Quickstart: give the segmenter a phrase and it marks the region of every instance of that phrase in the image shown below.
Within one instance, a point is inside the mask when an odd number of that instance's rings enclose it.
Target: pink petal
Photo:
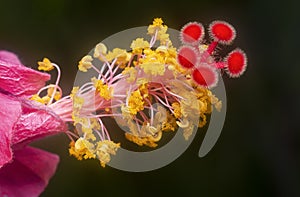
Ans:
[[[6,51],[2,51],[4,50],[0,51],[0,60],[2,60],[13,64],[20,65],[21,63],[18,57],[13,53]]]
[[[67,131],[67,126],[64,121],[49,108],[43,105],[36,106],[34,101],[30,101],[22,100],[22,113],[20,117],[16,123],[13,128],[12,144],[27,143],[40,138],[47,136],[52,135],[66,131]]]
[[[21,113],[21,103],[10,96],[3,94],[0,92],[0,123],[0,168],[12,160],[12,153],[10,141],[11,141],[12,133],[12,128],[13,126],[17,121]]]
[[[5,51],[0,51],[0,80],[1,88],[17,96],[29,96],[35,94],[38,90],[44,86],[46,81],[50,80],[50,75],[45,73],[39,72],[29,68],[21,64],[16,55],[12,53]]]
[[[10,164],[3,167],[0,171],[0,196],[17,197],[35,197],[40,195],[48,184],[49,180],[54,174],[56,170],[57,165],[59,161],[59,157],[58,156],[42,150],[29,147],[24,147],[26,148],[15,151],[15,158],[14,162]]]

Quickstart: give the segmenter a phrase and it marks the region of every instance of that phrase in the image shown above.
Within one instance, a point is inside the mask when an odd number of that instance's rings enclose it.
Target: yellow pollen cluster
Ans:
[[[102,43],[100,43],[96,45],[93,56],[95,57],[93,58],[98,58],[99,60],[104,61],[103,57],[105,56],[107,52],[107,47]]]
[[[94,87],[95,87],[97,92],[99,93],[100,97],[105,98],[103,99],[108,100],[112,98],[112,91],[113,91],[112,87],[108,87],[108,85],[104,84],[102,80],[99,80],[94,77],[90,80],[94,83]]]
[[[84,103],[84,98],[77,96],[73,96],[73,114],[77,114],[75,115],[79,114],[82,107]]]
[[[137,70],[133,67],[126,67],[122,72],[123,75],[128,75],[128,78],[127,76],[126,81],[130,83],[135,81],[136,80]]]
[[[95,158],[96,156],[94,153],[94,145],[88,141],[83,138],[78,138],[76,142],[72,141],[70,144],[69,152],[71,156],[72,155],[75,156],[78,160],[87,159]]]
[[[153,24],[151,26],[150,24],[150,28],[152,26],[156,27],[154,26],[158,27],[162,26],[163,22],[164,21],[160,18],[156,18],[153,20]]]
[[[175,131],[177,129],[177,125],[176,120],[173,116],[168,113],[167,118],[167,120],[162,123],[162,131],[166,132],[171,131]]]
[[[53,94],[54,93],[54,100],[56,100],[56,101],[60,99],[62,95],[61,94],[59,91],[57,91],[56,92],[54,87],[53,87],[49,87],[47,91],[47,96],[50,98]],[[53,92],[55,91],[55,93]]]
[[[111,159],[111,155],[115,155],[117,150],[120,146],[120,143],[115,143],[109,140],[100,141],[95,145],[87,140],[83,138],[79,138],[76,142],[73,141],[70,143],[69,154],[75,157],[79,160],[86,159],[94,159],[97,157],[100,161],[102,167],[105,167],[106,163],[108,163]]]
[[[105,140],[97,143],[97,147],[95,152],[97,156],[100,161],[101,166],[104,167],[105,167],[106,163],[108,163],[111,159],[111,155],[115,155],[117,150],[120,146],[120,143],[115,143],[111,141],[107,140]]]
[[[51,99],[47,96],[41,97],[37,94],[35,94],[31,96],[30,100],[33,100],[43,104],[47,104],[50,100]]]
[[[145,63],[140,65],[140,66],[144,71],[147,75],[148,74],[155,76],[160,75],[160,76],[164,75],[165,70],[165,66],[164,64],[155,62],[156,63]]]
[[[54,97],[52,98],[56,101],[58,101],[61,97],[62,96],[60,92],[56,90],[56,92],[55,89],[55,88],[53,84],[51,84],[46,87],[48,87],[47,91],[47,95],[46,95],[42,97],[41,97],[37,94],[32,95],[30,99],[38,102],[44,104],[48,104],[50,101],[53,94],[54,93]],[[55,91],[55,93],[53,92]]]
[[[219,111],[221,110],[222,103],[215,97],[209,89],[194,85],[191,81],[187,80],[184,82],[194,88],[191,91],[184,87],[183,83],[174,82],[173,85],[172,91],[177,94],[185,98],[177,102],[172,103],[172,106],[174,118],[178,119],[176,122],[179,127],[183,128],[183,135],[185,139],[189,139],[189,136],[193,133],[194,128],[198,127],[202,127],[206,125],[207,120],[206,116],[210,114],[213,110],[212,105]]]
[[[88,72],[86,71],[92,67],[92,63],[93,59],[90,55],[87,55],[85,56],[80,60],[78,65],[78,69],[83,72]]]
[[[180,104],[178,102],[174,102],[173,104],[172,102],[173,111],[174,109],[174,114],[175,118],[180,118],[181,116],[181,111]]]
[[[79,87],[77,86],[75,87],[73,87],[70,95],[71,99],[75,98],[73,97],[76,96],[77,93],[79,89]]]
[[[154,36],[156,34],[158,40],[163,44],[171,43],[170,39],[169,38],[169,34],[166,33],[168,28],[166,25],[163,25],[163,22],[161,18],[155,18],[153,22],[153,24],[149,25],[148,30],[148,34]]]
[[[151,75],[155,76],[159,75],[161,76],[165,74],[165,71],[168,66],[169,69],[169,65],[172,65],[174,72],[178,72],[179,71],[175,71],[181,67],[178,64],[176,59],[177,57],[176,49],[174,47],[170,47],[160,46],[155,50],[150,49],[146,49],[143,51],[144,57],[139,59],[135,63],[136,67],[137,65],[143,69],[145,73]]]
[[[135,115],[140,111],[144,109],[144,102],[143,98],[139,89],[137,90],[132,92],[129,98],[128,103],[128,107],[130,114]]]
[[[153,148],[158,146],[157,142],[161,140],[162,134],[163,132],[174,131],[175,131],[177,127],[176,120],[169,112],[163,109],[163,107],[159,106],[158,105],[157,111],[154,116],[152,125],[149,124],[151,123],[145,123],[141,125],[139,130],[137,126],[130,118],[127,118],[127,125],[130,131],[131,132],[126,132],[125,135],[126,139],[140,146],[144,146],[142,145],[148,146]]]
[[[39,61],[38,63],[39,67],[38,65],[38,70],[49,71],[53,70],[54,68],[54,67],[51,62],[48,58],[43,58],[43,61]]]
[[[116,64],[117,64],[121,67],[123,68],[129,60],[131,58],[131,54],[126,51],[125,49],[115,48],[113,50],[108,52],[105,57],[108,62],[112,62],[115,58],[116,60]]]
[[[162,135],[162,131],[158,132],[154,135],[150,135],[143,137],[133,135],[129,133],[125,133],[125,135],[126,139],[135,143],[140,146],[147,145],[145,146],[153,147],[153,148],[157,147],[156,141],[157,142],[161,139]]]
[[[96,118],[88,118],[81,115],[81,110],[84,110],[83,106],[84,104],[84,98],[77,96],[75,92],[73,97],[71,97],[73,101],[73,110],[72,115],[73,125],[81,131],[84,135],[84,140],[89,141],[96,141],[97,138],[96,137],[94,134],[94,130],[100,131],[100,127],[99,123]],[[73,91],[76,92],[76,90]]]
[[[132,42],[130,48],[132,49],[132,53],[134,54],[138,54],[142,53],[144,49],[148,49],[150,46],[149,42],[144,40],[143,38],[138,38]]]

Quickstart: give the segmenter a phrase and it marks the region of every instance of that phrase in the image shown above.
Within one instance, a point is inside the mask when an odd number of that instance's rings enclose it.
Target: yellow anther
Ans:
[[[165,65],[161,63],[143,63],[145,64],[141,64],[140,66],[144,71],[147,74],[155,76],[160,75],[160,76],[164,75],[165,71]]]
[[[95,57],[93,58],[98,58],[103,61],[102,57],[104,57],[107,52],[107,47],[102,43],[100,43],[96,45],[93,56]]]
[[[112,91],[113,91],[112,87],[108,87],[108,85],[104,84],[102,80],[99,80],[94,77],[90,80],[94,83],[94,87],[95,87],[97,92],[99,93],[100,97],[105,98],[103,99],[108,100],[112,98]]]
[[[94,145],[87,140],[83,138],[79,138],[75,143],[73,142],[70,143],[69,153],[77,158],[78,160],[87,159],[95,158],[97,156],[93,153],[95,152],[94,147]]]
[[[143,98],[139,89],[137,90],[132,92],[129,98],[128,103],[128,107],[130,114],[135,115],[140,111],[144,109],[144,103]]]
[[[105,140],[97,143],[96,152],[96,154],[99,160],[102,167],[106,167],[105,166],[111,159],[111,155],[115,155],[116,153],[116,152],[120,146],[120,143],[114,143],[113,141]]]
[[[75,87],[73,87],[70,95],[70,96],[72,100],[77,93],[79,89],[79,87],[77,86]]]
[[[49,96],[51,98],[53,93],[55,89],[55,87],[49,87],[47,91],[48,98]],[[54,95],[54,100],[56,100],[56,101],[60,99],[62,95],[61,95],[59,91],[56,91]]]
[[[84,56],[81,60],[82,61],[79,61],[78,67],[80,71],[85,72],[92,67],[92,63],[93,59],[90,55],[88,55]]]
[[[137,70],[133,67],[126,67],[122,72],[123,75],[129,75],[126,79],[126,81],[130,83],[131,82],[135,81],[136,80]]]
[[[173,104],[172,102],[172,105],[174,113],[175,118],[180,118],[181,116],[181,111],[180,104],[178,102],[174,102]]]
[[[154,148],[158,145],[155,142],[159,140],[161,137],[161,132],[157,134],[157,136],[155,137],[151,136],[141,137],[133,135],[127,132],[126,134],[125,132],[125,135],[126,139],[132,142],[133,142],[138,145],[141,146],[145,145],[150,147]]]
[[[54,68],[54,67],[51,62],[48,58],[43,58],[43,61],[39,61],[38,63],[39,67],[38,65],[38,70],[49,71],[53,70]]]
[[[30,100],[33,100],[43,104],[47,104],[45,103],[44,102],[44,101],[39,95],[35,94],[31,96]]]
[[[150,45],[148,41],[146,41],[142,38],[138,38],[132,42],[130,48],[132,49],[132,53],[137,54],[143,53],[142,52],[143,50],[149,48]]]

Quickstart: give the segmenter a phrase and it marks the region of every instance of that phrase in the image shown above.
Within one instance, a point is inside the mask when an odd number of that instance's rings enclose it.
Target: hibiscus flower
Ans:
[[[65,122],[70,119],[72,107],[71,100],[68,98],[61,102],[53,103],[46,103],[49,105],[44,105],[31,99],[33,95],[39,92],[50,78],[49,74],[36,71],[23,65],[15,54],[5,51],[0,51],[0,139],[0,196],[15,197],[30,197],[39,196],[44,189],[55,172],[59,161],[59,157],[51,153],[28,146],[30,142],[51,135],[63,132],[68,133],[68,128]]]

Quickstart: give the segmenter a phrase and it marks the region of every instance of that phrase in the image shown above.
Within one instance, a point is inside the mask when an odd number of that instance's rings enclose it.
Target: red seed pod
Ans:
[[[231,44],[231,42],[235,39],[236,35],[236,33],[234,27],[228,23],[224,21],[214,21],[210,24],[209,29],[209,33],[211,38],[215,41],[217,41],[223,44]]]
[[[234,50],[228,54],[227,58],[225,59],[226,67],[227,74],[231,77],[235,78],[238,77],[243,74],[246,69],[247,65],[247,58],[245,53],[240,49],[236,49]]]
[[[202,65],[193,70],[192,75],[194,81],[199,85],[205,87],[211,88],[216,86],[218,82],[218,75],[215,69],[210,66]]]
[[[182,46],[178,51],[177,60],[178,62],[182,67],[190,69],[191,68],[195,67],[198,61],[199,55],[196,50],[192,47],[188,46]]]
[[[188,23],[184,26],[182,28],[180,32],[180,38],[183,44],[198,45],[200,41],[201,42],[203,38],[205,33],[204,28],[202,24],[197,22],[192,22]]]

